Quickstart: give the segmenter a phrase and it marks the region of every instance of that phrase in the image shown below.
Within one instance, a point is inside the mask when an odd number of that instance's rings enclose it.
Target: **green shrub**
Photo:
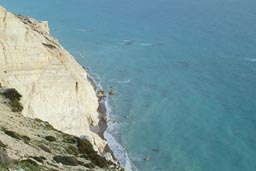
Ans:
[[[21,112],[23,110],[23,106],[21,105],[20,100],[22,96],[18,93],[16,89],[10,88],[11,89],[6,89],[5,91],[1,93],[5,98],[9,99],[9,105],[11,106],[11,110],[14,112]]]
[[[36,122],[42,126],[43,126],[48,130],[56,130],[53,126],[46,121],[44,121],[38,118],[33,119],[36,121],[34,122]]]
[[[38,145],[38,147],[39,147],[44,151],[50,153],[51,153],[51,150],[46,146],[42,144]]]
[[[49,123],[45,121],[44,123],[47,130],[55,130],[55,128]]]
[[[45,139],[51,142],[57,141],[56,140],[56,138],[52,136],[46,136]]]
[[[66,148],[66,152],[69,154],[71,154],[77,156],[79,155],[78,149],[72,145],[70,145]]]
[[[23,109],[23,107],[19,101],[19,100],[16,99],[11,101],[10,100],[9,104],[11,107],[12,112],[21,112]]]
[[[86,139],[82,139],[78,138],[77,142],[77,146],[79,151],[79,153],[84,154],[84,153],[88,154],[92,153],[96,153],[94,149],[93,148],[92,144],[87,140]]]
[[[22,96],[18,93],[16,89],[10,88],[11,89],[6,89],[2,94],[4,97],[12,101],[15,100],[20,100]]]
[[[16,139],[21,140],[21,136],[17,133],[13,131],[4,130],[6,131],[4,131],[5,133],[6,134]]]
[[[96,166],[92,163],[88,163],[83,165],[87,168],[94,168]]]
[[[77,142],[77,138],[73,136],[66,134],[64,134],[63,138],[63,142],[67,143],[74,144]]]
[[[6,134],[14,138],[19,140],[23,140],[24,142],[28,144],[30,140],[30,138],[26,136],[23,136],[13,131],[4,130],[5,134]]]
[[[26,159],[21,161],[20,160],[19,166],[20,164],[21,168],[25,170],[26,171],[41,171],[40,166],[34,161],[30,159]]]
[[[107,168],[109,166],[109,162],[104,158],[96,153],[92,153],[88,154],[89,156],[89,157],[93,163],[102,168]]]
[[[86,154],[79,154],[79,156],[80,158],[89,159],[88,155]]]
[[[79,161],[74,157],[70,156],[54,156],[53,158],[56,162],[61,163],[64,165],[74,166],[78,166],[79,165]]]
[[[99,155],[97,153],[93,148],[92,144],[87,140],[85,139],[78,138],[77,141],[77,146],[80,154],[84,154],[86,153],[89,159],[91,159],[92,162],[96,165],[102,168],[105,168],[109,166],[109,162],[106,159]]]
[[[21,136],[21,139],[27,144],[29,144],[29,142],[31,139],[29,137],[25,136]]]

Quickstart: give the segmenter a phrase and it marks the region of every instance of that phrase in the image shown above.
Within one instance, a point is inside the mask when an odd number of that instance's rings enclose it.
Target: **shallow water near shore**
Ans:
[[[107,136],[113,135],[116,141],[123,146],[118,149],[112,149],[122,157],[122,164],[129,167],[123,149],[127,151],[133,170],[146,171],[256,171],[256,165],[256,58],[256,1],[252,0],[239,1],[235,0],[160,0],[156,1],[150,0],[117,0],[101,1],[78,0],[74,1],[64,0],[24,1],[2,0],[0,4],[12,12],[34,17],[40,20],[48,20],[52,34],[75,56],[79,63],[89,68],[91,75],[101,83],[106,92],[110,91],[112,85],[115,95],[107,98],[111,108],[108,115],[117,122],[111,122]],[[143,159],[149,157],[148,162]]]

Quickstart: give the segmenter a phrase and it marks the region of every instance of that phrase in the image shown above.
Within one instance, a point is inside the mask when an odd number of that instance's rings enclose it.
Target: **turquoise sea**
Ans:
[[[111,124],[106,134],[113,150],[124,166],[135,171],[256,171],[256,5],[256,0],[46,0],[42,1],[28,0],[1,0],[0,4],[12,12],[32,16],[40,20],[48,20],[52,33],[75,57],[79,63],[88,67],[91,75],[108,91],[113,87],[115,95],[108,98],[110,117],[117,122]],[[145,156],[150,159],[145,161]]]

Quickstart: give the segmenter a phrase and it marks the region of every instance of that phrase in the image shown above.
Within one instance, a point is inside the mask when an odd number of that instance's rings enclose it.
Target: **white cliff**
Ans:
[[[26,17],[15,15],[7,11],[0,5],[0,82],[2,86],[17,89],[22,96],[22,102],[24,109],[22,114],[28,117],[35,118],[39,118],[52,124],[55,128],[67,133],[78,136],[86,136],[102,155],[107,142],[101,138],[97,133],[91,130],[97,128],[101,117],[97,110],[99,105],[97,97],[92,84],[88,79],[85,71],[65,49],[49,34],[49,30],[47,22],[42,22]]]

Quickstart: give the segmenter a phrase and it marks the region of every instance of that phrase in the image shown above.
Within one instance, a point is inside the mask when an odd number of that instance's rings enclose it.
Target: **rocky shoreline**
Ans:
[[[100,115],[100,120],[98,125],[99,127],[99,129],[97,133],[101,138],[107,141],[104,136],[104,132],[107,130],[108,126],[108,121],[109,119],[107,115],[106,114],[106,107],[104,101],[105,103],[106,94],[105,96],[104,90],[99,87],[98,87],[96,82],[93,78],[93,77],[88,74],[87,75],[87,77],[89,81],[90,81],[94,88],[94,90],[98,98],[99,108],[98,106],[98,111]],[[108,144],[106,144],[104,151],[105,153],[109,153],[112,155],[110,156],[105,156],[106,158],[115,162],[118,164],[119,164],[119,162],[116,157],[115,157],[113,152],[110,148]],[[88,71],[86,72],[88,73]]]

